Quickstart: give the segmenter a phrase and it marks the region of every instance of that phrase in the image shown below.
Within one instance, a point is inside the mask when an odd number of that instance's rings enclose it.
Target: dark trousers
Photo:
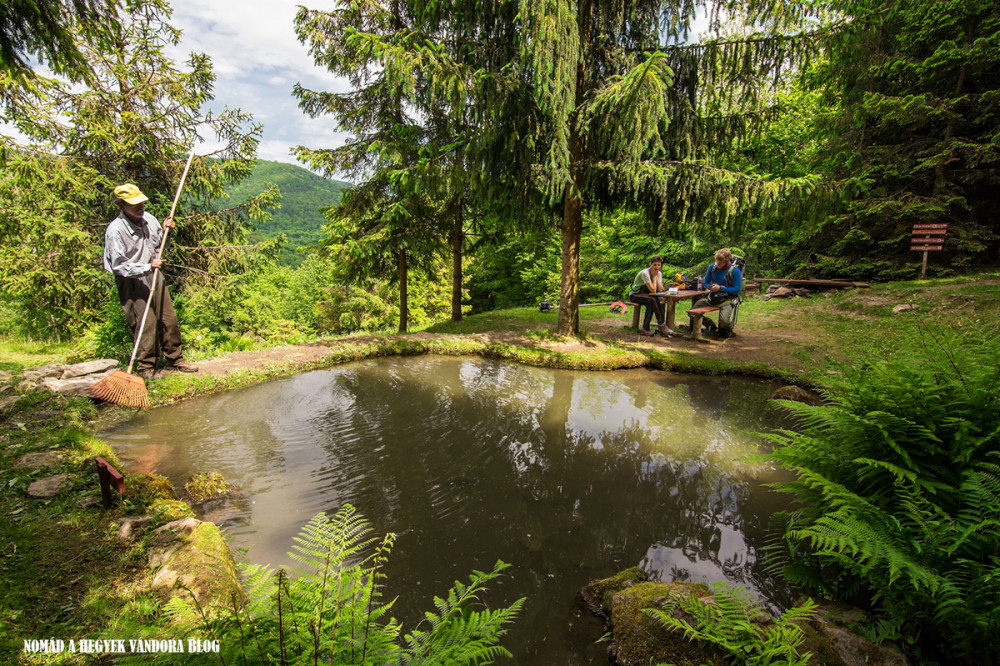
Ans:
[[[664,304],[660,302],[659,298],[651,295],[646,286],[644,284],[640,289],[640,293],[632,294],[630,298],[632,302],[641,304],[645,309],[643,325],[643,329],[649,331],[651,320],[655,312],[658,326],[663,326],[665,318],[665,311]]]
[[[182,344],[179,323],[162,275],[158,273],[156,286],[152,293],[152,300],[136,353],[135,370],[152,369],[160,355],[164,356],[171,365],[183,357]],[[128,278],[115,275],[119,298],[127,324],[132,330],[134,339],[138,336],[141,320],[151,293],[147,283],[151,276],[144,278]]]

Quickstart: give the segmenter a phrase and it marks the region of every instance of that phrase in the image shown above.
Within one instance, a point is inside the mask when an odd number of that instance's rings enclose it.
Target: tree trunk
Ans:
[[[464,202],[460,196],[454,219],[454,225],[452,233],[453,267],[452,281],[451,320],[457,322],[462,322],[462,298],[463,276],[462,264],[463,258],[464,224],[463,214]]]
[[[557,334],[564,336],[576,336],[579,332],[579,264],[582,227],[582,200],[577,192],[569,186],[564,199],[564,212],[561,227],[562,246],[561,251],[562,266],[561,271],[561,285]]]
[[[583,138],[579,135],[575,119],[570,125],[569,149],[570,153],[570,172],[574,182],[566,188],[563,201],[563,218],[561,226],[562,246],[562,262],[561,285],[557,334],[564,336],[574,336],[579,334],[579,305],[580,247],[581,243],[583,202],[580,196],[578,170],[587,157]],[[583,0],[578,11],[580,48],[583,53],[589,52],[592,29],[592,0]],[[575,107],[579,109],[584,99],[585,75],[586,63],[582,57],[577,65],[577,73]]]
[[[407,257],[405,248],[400,248],[398,255],[399,281],[400,313],[399,316],[399,326],[398,333],[407,333],[408,314],[407,267]]]

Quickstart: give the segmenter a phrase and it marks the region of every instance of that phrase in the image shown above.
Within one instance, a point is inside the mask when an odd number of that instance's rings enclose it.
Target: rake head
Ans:
[[[149,407],[148,393],[142,378],[122,371],[117,370],[94,384],[89,389],[89,394],[95,398],[138,409],[144,409]]]

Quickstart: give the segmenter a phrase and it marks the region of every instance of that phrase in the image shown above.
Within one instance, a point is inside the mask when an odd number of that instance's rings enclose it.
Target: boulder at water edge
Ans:
[[[206,611],[212,607],[230,607],[233,593],[241,594],[238,585],[230,574],[235,568],[231,554],[219,528],[213,524],[190,517],[168,523],[155,530],[148,552],[147,566],[154,571],[152,589],[165,598],[177,596],[190,600],[190,595],[181,585],[195,595],[199,603]]]
[[[610,578],[594,581],[581,590],[581,595],[589,608],[604,619],[612,639],[607,651],[610,663],[619,666],[634,666],[667,663],[677,666],[701,666],[705,664],[724,664],[723,658],[709,647],[687,640],[681,632],[671,631],[645,613],[644,609],[661,608],[666,601],[692,594],[698,597],[709,597],[710,593],[704,585],[678,582],[668,583],[647,580],[647,574],[636,566]],[[677,608],[674,614],[679,614],[690,622],[695,621]]]
[[[824,403],[822,397],[815,393],[794,385],[788,385],[778,389],[771,395],[770,399],[775,400],[788,400],[800,402],[814,406],[820,406]]]

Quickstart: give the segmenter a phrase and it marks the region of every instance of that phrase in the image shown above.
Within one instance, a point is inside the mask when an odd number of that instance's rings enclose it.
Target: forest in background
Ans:
[[[267,160],[257,160],[249,176],[227,190],[228,197],[213,202],[213,208],[217,210],[245,203],[272,184],[276,186],[282,195],[280,208],[270,210],[271,219],[259,225],[250,235],[249,240],[254,243],[284,234],[286,241],[277,256],[278,265],[296,268],[305,260],[306,254],[298,248],[319,248],[324,238],[323,230],[324,218],[320,210],[339,203],[342,191],[350,187],[349,183],[322,177],[295,165]]]

